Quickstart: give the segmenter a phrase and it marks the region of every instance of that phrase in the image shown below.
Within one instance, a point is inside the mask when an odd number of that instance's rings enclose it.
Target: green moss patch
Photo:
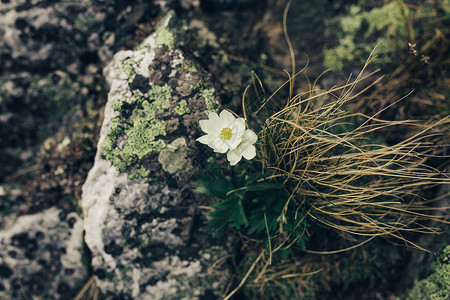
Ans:
[[[420,281],[416,282],[412,290],[408,294],[406,299],[412,300],[419,299],[450,299],[450,245],[445,247],[442,253],[438,259],[432,266],[432,273],[426,278]]]
[[[329,34],[338,37],[338,45],[332,48],[324,49],[324,66],[333,70],[341,70],[347,62],[355,61],[363,64],[376,46],[375,54],[379,56],[378,62],[385,64],[393,63],[392,59],[396,57],[390,54],[401,48],[406,48],[407,44],[408,32],[405,24],[405,18],[411,15],[411,12],[396,1],[392,1],[380,7],[374,8],[368,11],[361,11],[361,7],[352,5],[347,16],[343,16],[331,21]]]

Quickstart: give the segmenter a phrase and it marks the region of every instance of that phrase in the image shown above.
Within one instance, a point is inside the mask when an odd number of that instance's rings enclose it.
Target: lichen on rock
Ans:
[[[206,105],[206,109],[205,113],[208,114],[208,113],[213,111],[217,112],[217,110],[215,108],[216,104],[215,106],[214,96],[215,92],[214,88],[210,88],[212,89],[204,89],[202,92],[202,96],[204,99]]]
[[[175,109],[175,113],[179,115],[183,115],[191,112],[187,104],[186,100],[182,100],[177,106]]]
[[[168,29],[164,28],[162,28],[158,33],[155,41],[157,45],[166,45],[169,49],[170,51],[174,46],[174,39],[173,35]]]
[[[162,164],[162,168],[167,172],[172,174],[181,171],[186,171],[192,169],[192,165],[188,157],[188,148],[186,142],[184,138],[181,137],[175,140],[159,153],[158,161]]]
[[[166,125],[164,121],[158,120],[157,115],[170,107],[171,89],[167,84],[163,86],[152,86],[148,92],[146,97],[138,96],[133,100],[126,98],[116,99],[112,104],[112,108],[116,111],[120,113],[120,116],[112,119],[110,131],[102,146],[102,155],[113,163],[119,171],[124,172],[139,160],[152,151],[159,151],[165,147],[165,142],[157,137],[166,135],[165,128]],[[124,135],[127,136],[120,145],[117,142],[118,138]],[[130,118],[131,122],[120,121],[125,118]],[[130,107],[135,107],[131,111]]]
[[[111,73],[110,78],[121,78],[115,81],[109,94],[112,109],[111,118],[108,122],[106,136],[101,145],[101,153],[103,157],[111,161],[118,171],[128,173],[131,178],[154,176],[157,172],[158,167],[152,162],[152,156],[165,148],[167,144],[173,142],[174,138],[170,136],[174,131],[194,141],[197,133],[193,124],[218,104],[214,89],[205,83],[206,74],[198,71],[197,64],[177,47],[177,22],[173,21],[173,14],[169,13],[163,20],[154,34],[148,38],[139,46],[137,51],[122,51],[115,56],[113,62],[105,69]]]

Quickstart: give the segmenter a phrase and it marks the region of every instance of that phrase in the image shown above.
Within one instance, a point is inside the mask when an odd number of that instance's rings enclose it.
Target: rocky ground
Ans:
[[[212,200],[193,191],[189,183],[193,173],[211,153],[197,146],[194,139],[199,135],[198,120],[206,117],[205,112],[215,110],[222,105],[239,111],[241,97],[253,70],[273,89],[285,80],[282,69],[291,70],[289,49],[282,31],[282,16],[285,5],[282,1],[230,0],[111,1],[107,0],[1,0],[0,8],[0,299],[70,299],[76,297],[94,275],[100,299],[218,299],[233,275],[233,262],[225,260],[216,265],[217,258],[228,255],[236,244],[237,237],[231,236],[217,239],[203,229],[207,213],[198,207],[212,204]],[[310,63],[309,75],[313,78],[323,71],[324,44],[331,48],[339,42],[329,29],[334,19],[350,12],[350,2],[321,0],[292,5],[288,26],[298,67]],[[351,280],[339,297],[354,297],[377,294],[374,285],[371,292],[353,288]],[[325,87],[345,81],[346,75],[334,71],[320,83]],[[413,254],[409,266],[415,261],[431,262],[433,257]],[[391,290],[379,295],[397,295],[405,292],[384,282]],[[438,270],[445,270],[449,259],[442,258]],[[411,273],[424,277],[428,273],[422,269]],[[392,264],[389,271],[395,273],[396,264]],[[397,265],[405,262],[395,257]],[[339,288],[331,286],[331,294]],[[414,277],[405,284],[412,285]],[[306,87],[306,81],[297,88]],[[352,71],[357,65],[345,69]]]

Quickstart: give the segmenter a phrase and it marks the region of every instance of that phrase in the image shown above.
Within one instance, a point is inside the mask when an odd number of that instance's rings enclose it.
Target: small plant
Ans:
[[[350,77],[345,84],[324,91],[312,83],[308,90],[294,93],[295,80],[304,70],[296,73],[294,67],[287,81],[273,93],[267,93],[261,80],[254,73],[253,82],[244,92],[242,107],[245,123],[257,132],[258,140],[253,138],[251,144],[255,143],[255,159],[242,166],[229,168],[226,175],[217,164],[209,162],[209,174],[197,174],[197,191],[214,196],[217,202],[210,207],[209,229],[219,235],[224,233],[231,225],[241,238],[243,258],[236,264],[238,270],[245,269],[237,277],[239,282],[233,290],[228,289],[226,299],[234,295],[244,284],[258,290],[260,296],[266,291],[279,291],[273,286],[283,286],[290,296],[306,297],[313,282],[306,279],[320,272],[322,268],[320,262],[306,263],[304,253],[321,254],[334,254],[349,251],[380,237],[426,251],[410,237],[414,233],[440,233],[439,228],[428,227],[429,221],[447,223],[443,217],[434,214],[432,210],[445,210],[445,208],[434,208],[429,205],[438,200],[428,196],[427,191],[434,186],[450,182],[449,176],[442,170],[429,165],[428,161],[449,144],[441,128],[450,125],[450,116],[445,116],[431,123],[408,120],[382,120],[379,115],[402,99],[369,115],[352,111],[352,104],[356,103],[366,91],[379,82],[380,78],[361,90],[356,87],[377,72],[365,73],[371,57],[354,80]],[[351,245],[339,249],[319,248],[316,241],[324,238],[323,233],[333,231]],[[409,127],[412,134],[390,144],[384,143],[382,135],[385,131]],[[244,139],[224,147],[206,135],[198,140],[221,153],[235,149]],[[228,137],[224,128],[230,128],[233,137],[244,136],[243,129],[234,133],[230,127],[217,126],[216,137]],[[212,131],[202,123],[201,127],[208,135]],[[218,115],[212,115],[210,119],[217,119]],[[331,243],[338,246],[344,243]]]
[[[435,128],[440,125],[450,123],[450,118],[444,118],[429,126],[411,121],[386,121],[378,119],[376,115],[368,116],[358,113],[351,113],[348,107],[363,91],[355,92],[356,85],[373,74],[362,76],[366,66],[356,78],[343,86],[324,91],[313,87],[308,91],[292,96],[281,106],[275,101],[278,91],[262,101],[258,108],[244,106],[244,114],[251,117],[249,124],[253,128],[259,128],[259,140],[256,144],[257,158],[252,167],[238,169],[233,167],[227,177],[217,164],[209,164],[209,174],[197,175],[197,191],[217,197],[218,203],[211,206],[209,229],[218,234],[223,234],[230,224],[243,235],[247,252],[254,260],[238,287],[229,294],[227,299],[237,291],[249,277],[252,272],[258,272],[252,280],[261,287],[265,282],[274,281],[274,273],[289,279],[300,267],[301,263],[293,264],[299,248],[308,252],[306,241],[314,238],[314,227],[319,226],[335,230],[344,238],[354,241],[354,246],[336,252],[352,249],[380,236],[398,239],[411,246],[421,249],[419,245],[405,237],[405,233],[436,233],[439,229],[427,227],[424,220],[443,221],[439,217],[426,213],[428,204],[433,201],[423,198],[423,190],[450,180],[442,171],[433,168],[425,164],[429,156],[437,146],[429,142],[428,138],[442,136]],[[378,130],[406,125],[421,129],[417,134],[393,145],[386,145],[374,138]],[[263,95],[261,81],[255,76],[254,90],[258,91],[256,95]],[[313,274],[319,270],[309,270],[299,274]],[[293,77],[284,85],[293,84]],[[261,172],[256,172],[258,162]],[[292,269],[288,265],[297,266]]]
[[[274,236],[278,233],[278,218],[284,207],[282,199],[288,200],[290,194],[285,190],[283,185],[275,182],[271,182],[262,176],[252,176],[248,175],[248,170],[242,169],[231,169],[231,177],[226,176],[221,170],[218,164],[208,161],[208,174],[200,173],[196,175],[197,181],[194,182],[197,191],[206,194],[213,196],[218,200],[217,204],[212,205],[211,219],[208,223],[208,228],[212,231],[219,235],[223,234],[230,224],[237,230],[241,230],[245,234],[259,237],[263,237],[267,235]],[[285,231],[290,232],[296,239],[297,245],[303,246],[306,239],[305,232],[306,227],[305,216],[294,214],[294,210],[290,210],[287,219]]]

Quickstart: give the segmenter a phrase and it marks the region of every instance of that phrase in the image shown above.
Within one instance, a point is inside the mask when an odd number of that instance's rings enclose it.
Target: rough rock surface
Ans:
[[[150,36],[134,51],[120,51],[104,71],[110,90],[94,165],[83,187],[82,202],[84,214],[85,241],[92,253],[92,264],[99,288],[107,299],[217,299],[227,279],[227,270],[209,269],[223,250],[200,225],[205,219],[204,214],[197,209],[191,192],[185,183],[193,172],[194,158],[199,155],[195,140],[199,135],[198,120],[206,118],[205,111],[214,109],[218,103],[213,89],[208,86],[208,76],[179,48],[187,37],[177,38],[178,33],[184,34],[182,27],[172,14],[168,14],[163,20],[155,33]]]
[[[21,190],[16,186],[9,184],[2,184],[0,187],[0,230],[5,228],[9,225],[13,223],[19,214],[21,210],[25,204],[25,199]]]
[[[78,1],[46,0],[4,0],[0,5],[0,180],[17,170],[33,163],[39,145],[46,138],[53,135],[62,128],[70,130],[70,125],[80,119],[81,115],[74,112],[83,112],[88,98],[99,94],[99,87],[102,80],[100,73],[102,66],[111,60],[113,53],[125,45],[135,27],[135,23],[146,18],[154,18],[159,7],[150,3],[137,4],[132,1],[99,1],[82,0]]]
[[[75,213],[66,215],[56,208],[51,208],[38,214],[22,216],[8,222],[0,232],[0,299],[69,299],[74,297],[84,284],[88,271],[88,266],[83,264],[84,249],[83,238],[83,223],[80,217]]]

